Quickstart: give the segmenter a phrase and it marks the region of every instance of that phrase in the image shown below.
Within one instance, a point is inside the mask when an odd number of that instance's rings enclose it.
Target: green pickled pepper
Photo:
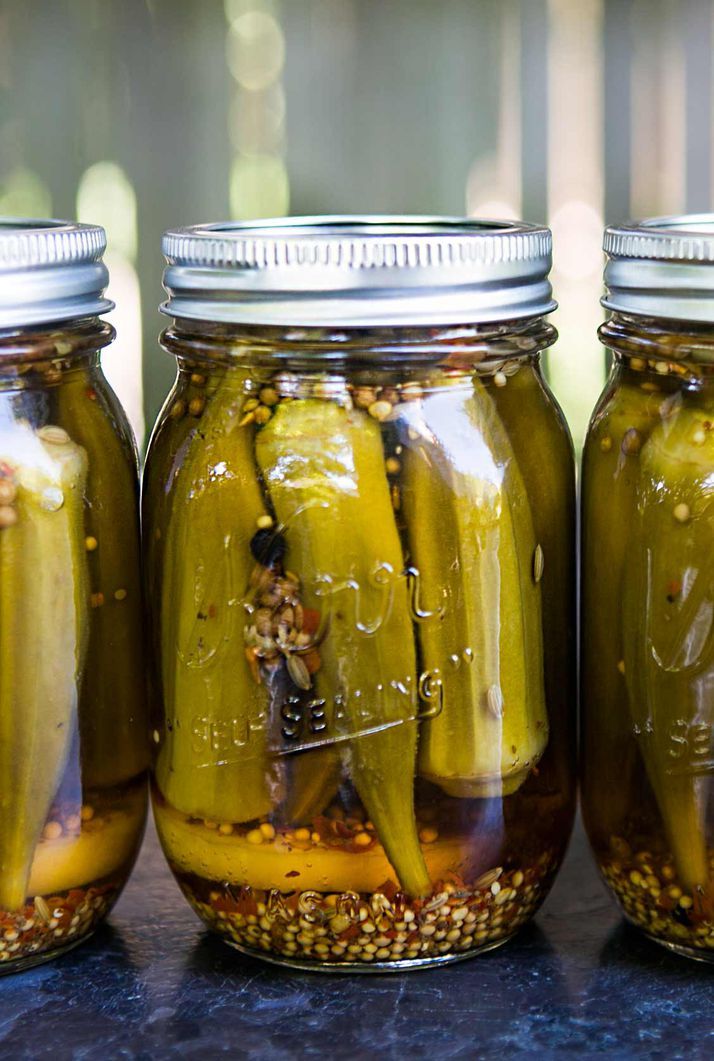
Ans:
[[[624,660],[631,714],[646,767],[680,877],[688,889],[707,891],[710,885],[706,832],[707,799],[712,771],[712,683],[714,679],[714,564],[711,547],[714,524],[714,433],[711,429],[714,410],[685,404],[653,430],[641,452],[636,515],[627,558],[623,604]]]
[[[165,730],[157,758],[156,775],[160,790],[170,804],[187,815],[237,823],[249,821],[269,813],[280,801],[280,775],[268,753],[269,731],[269,697],[265,685],[257,681],[247,661],[244,634],[246,619],[245,604],[255,566],[249,544],[265,508],[255,468],[251,427],[240,426],[244,376],[234,372],[206,403],[199,431],[189,439],[173,488],[166,521],[160,623]]]
[[[14,504],[16,522],[0,531],[0,791],[0,909],[17,910],[25,900],[34,852],[67,764],[76,727],[80,684],[87,647],[89,591],[84,540],[83,505],[87,471],[86,453],[60,428],[52,426],[35,431],[25,422],[0,420],[0,463],[17,490]]]
[[[527,493],[510,445],[491,400],[477,380],[471,385],[436,387],[420,404],[408,403],[403,414],[413,439],[404,448],[403,502],[411,559],[418,575],[422,602],[432,614],[416,624],[423,667],[440,682],[443,703],[440,712],[423,722],[419,755],[419,773],[452,796],[470,798],[506,795],[517,790],[544,751],[549,736],[544,692],[540,588],[532,573],[539,560]]]
[[[92,662],[83,679],[80,708],[80,738],[83,782],[89,787],[118,785],[139,775],[148,765],[148,729],[142,635],[142,609],[138,531],[136,459],[130,438],[117,434],[119,408],[114,397],[95,391],[88,372],[77,372],[57,391],[61,421],[72,425],[73,437],[90,455],[86,492],[85,527],[91,547],[88,557],[92,593],[101,595],[101,606],[92,609],[88,652]]]
[[[320,645],[321,666],[314,676],[317,695],[324,699],[334,734],[345,753],[350,776],[403,889],[411,895],[426,895],[432,888],[417,836],[414,805],[414,778],[417,747],[416,707],[416,660],[401,546],[391,503],[379,425],[362,411],[346,409],[334,402],[310,399],[282,404],[256,438],[257,461],[287,541],[287,563],[302,579],[305,606],[321,611],[328,631]]]

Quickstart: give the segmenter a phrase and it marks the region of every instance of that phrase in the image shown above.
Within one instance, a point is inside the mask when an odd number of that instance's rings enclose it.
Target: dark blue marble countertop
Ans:
[[[582,1057],[694,1059],[714,1057],[714,967],[675,957],[622,924],[592,865],[581,831],[577,831],[561,875],[535,922],[504,948],[454,966],[417,973],[347,977],[287,972],[243,957],[207,935],[179,893],[163,861],[153,832],[148,836],[136,872],[108,923],[89,943],[55,962],[24,973],[0,978],[0,1059],[134,1059],[242,1057],[280,1061],[295,1058],[417,1058]]]

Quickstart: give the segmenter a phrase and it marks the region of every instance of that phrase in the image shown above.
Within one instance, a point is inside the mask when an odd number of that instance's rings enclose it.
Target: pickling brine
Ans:
[[[114,331],[96,318],[0,329],[0,919],[0,960],[9,971],[48,958],[85,939],[115,901],[131,869],[143,831],[147,799],[148,740],[142,647],[136,455],[128,424],[98,365],[98,351],[110,341]],[[41,223],[37,228],[40,239],[64,241],[54,252],[59,263],[72,240],[104,242],[101,230]],[[31,239],[31,225],[18,230],[10,223],[0,228],[0,254],[14,255],[18,241]],[[85,300],[97,304],[96,259],[91,260]],[[19,311],[0,298],[0,326]],[[25,269],[34,249],[29,242],[17,270]],[[40,302],[34,309],[40,316],[59,311]],[[84,280],[74,278],[75,296]]]
[[[154,806],[163,848],[185,895],[208,924],[242,949],[308,967],[387,968],[452,960],[505,941],[532,915],[546,893],[562,856],[572,820],[571,652],[573,468],[569,437],[539,372],[539,352],[554,336],[545,322],[529,319],[520,325],[449,328],[373,328],[343,335],[327,329],[252,328],[179,320],[163,337],[180,371],[149,446],[145,489],[146,552],[162,716],[155,731]]]
[[[714,643],[712,639],[714,588],[710,574],[714,469],[714,326],[682,317],[680,282],[691,284],[691,238],[696,239],[700,220],[666,219],[642,225],[642,248],[660,269],[671,270],[672,293],[661,301],[661,318],[615,311],[600,333],[616,356],[611,376],[593,418],[583,457],[583,799],[586,822],[601,871],[629,919],[656,940],[693,957],[714,954],[714,756]],[[620,242],[630,230],[612,230],[614,260],[620,260]],[[633,293],[617,288],[617,270],[610,271],[617,299],[630,300]],[[681,239],[683,248],[679,257],[673,244]]]

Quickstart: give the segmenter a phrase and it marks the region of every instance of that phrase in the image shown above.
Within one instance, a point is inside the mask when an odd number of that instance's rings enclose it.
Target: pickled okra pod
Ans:
[[[711,884],[706,837],[706,821],[712,741],[706,713],[714,672],[714,633],[712,615],[714,592],[714,562],[711,556],[711,523],[714,504],[711,470],[714,465],[714,434],[711,430],[714,409],[689,405],[685,404],[653,430],[641,453],[636,499],[637,513],[628,553],[623,600],[624,657],[631,712],[645,765],[681,880],[697,894],[709,892]]]
[[[36,431],[25,421],[13,421],[4,409],[0,415],[0,460],[5,501],[11,500],[15,518],[0,530],[0,806],[2,825],[0,832],[0,909],[19,910],[25,901],[35,849],[67,765],[76,728],[79,693],[87,643],[89,594],[83,523],[83,503],[87,472],[87,455],[60,427],[49,425]]]
[[[302,578],[305,605],[322,612],[328,628],[320,647],[321,665],[314,677],[316,691],[333,710],[338,699],[343,718],[334,722],[353,783],[403,889],[413,896],[429,893],[431,885],[418,840],[414,808],[414,778],[418,730],[410,720],[415,715],[416,660],[401,546],[391,504],[379,424],[364,413],[330,401],[307,399],[281,404],[256,437],[257,461],[288,544],[287,563]]]
[[[135,458],[128,439],[118,440],[115,428],[117,410],[112,410],[108,398],[94,390],[89,372],[81,371],[74,374],[57,393],[62,422],[72,423],[74,438],[91,455],[86,486],[85,528],[92,599],[96,606],[92,609],[88,653],[93,665],[87,669],[82,685],[80,708],[80,738],[83,782],[90,787],[107,787],[131,780],[148,767],[148,728],[144,690],[140,571],[136,513],[126,509],[128,501],[137,502]],[[127,520],[119,528],[116,521]]]
[[[442,710],[423,722],[419,755],[419,774],[453,796],[470,798],[507,795],[517,790],[541,756],[549,739],[543,680],[540,586],[532,575],[537,546],[526,490],[509,443],[489,396],[476,379],[456,386],[437,385],[422,402],[408,405],[404,414],[413,441],[405,447],[403,494],[411,561],[419,575],[422,602],[429,613],[417,625],[423,667],[441,683]]]
[[[159,789],[169,803],[187,815],[239,823],[268,814],[280,798],[280,778],[268,755],[269,699],[266,687],[248,663],[244,636],[245,604],[256,566],[249,547],[258,519],[266,512],[254,465],[252,428],[240,427],[243,377],[238,373],[217,390],[202,412],[201,431],[190,439],[175,483],[165,528],[160,634],[162,643],[162,681],[166,724],[155,768]]]
[[[507,383],[489,387],[489,391],[512,448],[515,459],[527,488],[535,536],[541,550],[534,557],[533,575],[540,575],[545,697],[549,716],[549,738],[546,753],[558,775],[558,784],[550,784],[550,792],[560,791],[565,806],[574,795],[571,764],[577,756],[573,731],[561,721],[571,716],[575,697],[575,581],[571,559],[576,553],[574,508],[575,486],[573,447],[565,419],[553,400],[535,364],[527,359],[498,367]],[[542,761],[538,773],[545,774]],[[526,408],[530,411],[527,417],[522,414]]]
[[[583,459],[583,613],[588,615],[588,635],[582,657],[583,688],[587,689],[590,706],[584,717],[588,753],[583,762],[584,786],[589,789],[591,776],[597,789],[597,821],[606,838],[618,834],[628,814],[628,787],[622,777],[631,776],[637,767],[637,750],[633,741],[624,660],[624,623],[622,607],[626,557],[640,472],[640,453],[659,417],[660,399],[627,382],[620,384],[602,411],[594,417]],[[607,508],[604,512],[602,498],[607,498]]]

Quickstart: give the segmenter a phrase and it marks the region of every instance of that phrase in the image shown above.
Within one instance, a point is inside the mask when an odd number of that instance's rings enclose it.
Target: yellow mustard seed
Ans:
[[[419,831],[419,838],[421,842],[426,844],[435,842],[438,838],[439,833],[436,828],[429,826],[424,826]]]
[[[623,675],[625,674],[625,664],[624,660],[620,660],[617,664],[617,668],[619,672]]]
[[[267,840],[274,840],[276,833],[275,829],[273,825],[269,823],[261,823],[260,828],[259,826],[262,836]]]
[[[91,552],[95,551],[98,546],[98,542],[96,538],[92,536],[87,536],[85,539],[85,547],[86,551]]]
[[[675,506],[673,514],[676,520],[681,523],[685,523],[689,521],[691,513],[688,505],[682,502]]]
[[[501,370],[494,375],[493,379],[495,386],[501,388],[506,386],[507,382],[507,377]]]
[[[280,396],[274,388],[270,387],[262,388],[259,393],[260,401],[267,406],[273,406],[278,403]]]
[[[367,832],[360,832],[355,835],[354,840],[355,845],[360,846],[368,846],[372,842],[372,838],[370,836]]]
[[[612,438],[606,435],[601,438],[600,443],[600,448],[602,452],[609,452],[612,448]]]
[[[123,588],[118,588],[114,593],[114,597],[116,601],[120,602],[126,599],[127,595],[127,590]]]
[[[257,845],[262,844],[263,840],[263,835],[259,828],[250,830],[247,834],[247,839],[249,843]]]
[[[16,510],[10,506],[0,506],[0,529],[6,529],[16,524],[18,520],[18,516]]]
[[[398,474],[401,469],[401,464],[399,460],[393,457],[388,457],[385,462],[385,466],[387,473],[393,475]]]
[[[232,835],[233,831],[233,825],[230,823],[224,823],[219,824],[218,829],[219,833],[223,835]]]
[[[369,415],[378,421],[383,421],[392,413],[392,406],[389,402],[381,400],[374,401],[369,407],[368,410]]]
[[[270,529],[273,525],[273,518],[268,514],[263,514],[256,519],[256,524],[259,529]]]
[[[82,821],[87,822],[93,819],[95,812],[93,806],[88,804],[84,804],[81,809],[81,817]]]
[[[310,840],[310,830],[304,827],[302,827],[295,830],[294,836],[296,841],[301,842],[305,842]]]
[[[241,412],[246,413],[254,411],[260,404],[258,400],[254,398],[246,399]]]
[[[190,377],[190,381],[194,386],[201,387],[205,385],[206,381],[206,377],[199,373],[192,373]]]
[[[0,505],[10,505],[15,501],[17,494],[17,488],[14,482],[8,479],[0,479]]]
[[[260,405],[255,411],[254,416],[255,422],[260,425],[264,425],[270,420],[272,413],[271,409],[264,405]]]
[[[186,409],[186,404],[183,400],[179,399],[172,404],[169,415],[172,419],[177,420],[181,419],[185,415]]]
[[[63,831],[61,823],[57,821],[50,821],[45,826],[43,830],[43,837],[47,840],[56,840],[62,835]]]
[[[195,397],[190,402],[188,407],[190,415],[194,417],[200,417],[205,407],[205,397]]]
[[[362,387],[357,387],[353,394],[353,401],[358,408],[368,409],[376,400],[376,394],[374,388]]]

